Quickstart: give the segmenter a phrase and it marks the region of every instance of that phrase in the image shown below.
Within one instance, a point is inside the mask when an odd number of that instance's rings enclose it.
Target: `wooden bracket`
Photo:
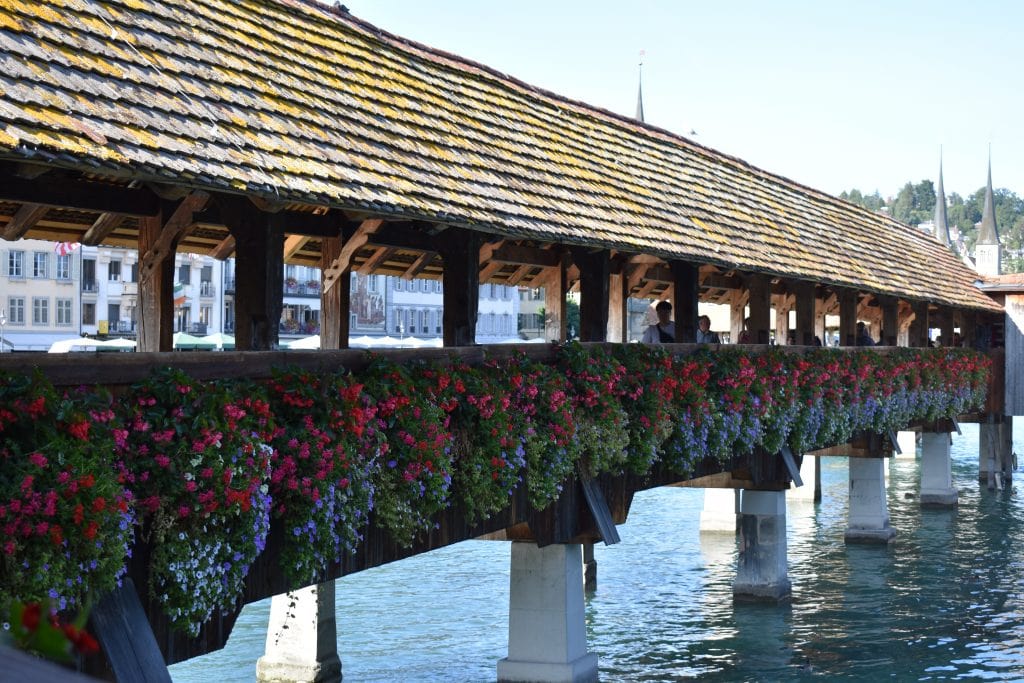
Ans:
[[[597,482],[586,472],[585,467],[577,467],[577,475],[589,509],[593,517],[602,539],[606,545],[616,544],[621,541],[609,507],[601,489]]]
[[[147,286],[154,275],[160,262],[174,252],[176,244],[194,228],[193,214],[203,209],[210,199],[210,195],[202,191],[197,190],[181,201],[164,224],[156,244],[144,254],[140,260],[139,278],[141,286]]]
[[[799,469],[796,465],[794,455],[790,449],[789,446],[784,444],[780,452],[787,469],[794,484],[797,488],[803,486],[803,482],[800,474]]]
[[[902,451],[899,445],[897,436],[893,430],[888,430],[887,433],[888,438],[894,449],[896,455],[902,454]]]
[[[364,220],[356,231],[344,244],[339,255],[323,272],[323,289],[325,293],[332,288],[339,278],[349,267],[356,252],[366,244],[371,236],[384,224],[383,219],[374,218]]]
[[[12,241],[20,239],[40,220],[41,220],[50,209],[47,205],[28,203],[24,203],[17,211],[8,223],[3,232],[2,239]]]

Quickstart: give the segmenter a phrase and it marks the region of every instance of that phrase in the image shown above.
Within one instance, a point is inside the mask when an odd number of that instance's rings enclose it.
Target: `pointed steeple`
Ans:
[[[992,245],[999,245],[999,240],[998,230],[995,216],[994,199],[992,182],[991,165],[991,158],[989,158],[987,185],[986,187],[982,220],[978,235],[977,244]]]
[[[640,61],[638,67],[638,92],[635,118],[640,122],[644,122],[644,115],[642,95],[642,71],[644,50],[640,50]]]
[[[977,272],[982,275],[1001,275],[1001,252],[998,231],[996,223],[991,168],[991,151],[989,157],[987,186],[986,187],[982,221],[978,234],[975,250]]]
[[[950,246],[950,239],[946,211],[946,201],[944,193],[941,146],[940,148],[940,165],[936,195],[936,203],[934,217],[934,237],[941,243],[947,246]]]

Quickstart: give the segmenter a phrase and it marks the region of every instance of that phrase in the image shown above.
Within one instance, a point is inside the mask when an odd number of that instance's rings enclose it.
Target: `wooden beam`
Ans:
[[[154,275],[156,266],[165,259],[173,254],[180,239],[186,236],[195,226],[193,220],[193,213],[202,209],[211,198],[207,193],[197,190],[177,204],[162,227],[155,243],[150,245],[146,251],[140,255],[140,263],[139,274],[140,284],[149,281]]]
[[[364,220],[352,236],[346,241],[337,257],[332,262],[323,272],[323,288],[325,292],[331,288],[342,273],[349,269],[353,257],[358,250],[368,243],[369,238],[379,230],[383,224],[383,219],[375,218]]]
[[[368,258],[356,269],[359,274],[370,274],[386,261],[394,252],[394,248],[388,247],[377,247],[372,255]]]
[[[545,339],[550,342],[561,343],[566,342],[567,328],[567,316],[566,295],[568,288],[567,271],[569,260],[568,253],[562,251],[559,264],[552,269],[545,287]]]
[[[687,262],[672,260],[669,265],[669,269],[673,277],[673,300],[676,343],[694,343],[696,339],[698,309],[699,279],[699,267],[695,264]]]
[[[856,291],[851,289],[843,288],[838,292],[839,310],[839,333],[840,345],[845,346],[856,346],[856,332],[858,295]]]
[[[755,272],[746,278],[746,287],[749,297],[749,343],[760,344],[768,344],[770,340],[770,281],[767,275]]]
[[[97,246],[121,225],[125,217],[123,214],[110,212],[106,212],[99,215],[80,240],[81,244],[88,246]]]
[[[443,342],[446,347],[475,345],[475,336],[479,299],[479,264],[480,234],[470,231],[453,229],[445,232],[440,238],[434,239],[444,263],[443,324]]]
[[[21,239],[52,207],[40,204],[25,203],[17,210],[12,218],[5,228],[1,237],[5,240],[12,241]]]
[[[209,255],[214,258],[223,261],[230,257],[235,252],[235,240],[233,236],[229,235],[225,238],[212,249]]]
[[[404,280],[410,280],[416,277],[436,259],[438,255],[436,252],[422,252],[409,267],[400,277]]]
[[[793,284],[795,295],[796,322],[795,331],[797,343],[806,346],[814,346],[815,328],[815,286],[813,282],[803,281],[798,281]]]
[[[898,301],[896,297],[888,296],[879,296],[878,298],[882,311],[881,332],[879,342],[880,345],[891,346],[896,346],[899,332],[898,313],[899,312]]]
[[[491,259],[495,251],[504,244],[504,240],[497,240],[499,241],[488,242],[483,244],[480,249],[480,253],[479,262],[480,266],[486,265]]]
[[[350,290],[351,280],[349,270],[338,279],[336,286],[329,291],[321,290],[321,323],[320,327],[321,349],[336,349],[347,348],[350,329]],[[323,238],[321,250],[321,263],[324,268],[328,267],[339,254],[342,248],[342,241],[340,237]]]
[[[557,253],[549,249],[542,249],[508,244],[504,244],[499,248],[493,250],[490,259],[491,260],[509,264],[548,267],[556,266],[560,260]]]
[[[639,286],[640,282],[644,280],[650,265],[641,263],[628,268],[628,272],[627,291],[632,292],[635,288]]]
[[[160,200],[149,188],[127,188],[99,182],[80,181],[67,179],[39,181],[20,178],[12,174],[0,172],[0,200],[17,203],[40,204],[50,207],[74,209],[99,213],[114,212],[133,217],[155,216],[159,211]]]
[[[171,352],[173,344],[173,298],[174,262],[165,252],[165,258],[151,260],[149,275],[143,280],[140,267],[140,281],[138,289],[138,325],[137,352]],[[151,253],[157,249],[163,230],[162,215],[139,219],[138,247],[139,253]]]
[[[290,234],[286,237],[284,245],[284,252],[283,257],[285,261],[287,261],[294,257],[296,253],[302,249],[310,240],[310,236]]]
[[[218,202],[226,224],[236,241],[236,292],[235,296],[236,326],[235,332],[236,348],[241,351],[268,351],[276,348],[279,338],[279,325],[282,309],[284,237],[280,215],[260,212],[251,202],[237,197],[218,196]]]
[[[580,340],[586,342],[595,342],[604,341],[607,333],[609,297],[609,274],[610,264],[609,255],[606,250],[593,250],[582,247],[572,247],[571,252],[573,261],[580,271]]]

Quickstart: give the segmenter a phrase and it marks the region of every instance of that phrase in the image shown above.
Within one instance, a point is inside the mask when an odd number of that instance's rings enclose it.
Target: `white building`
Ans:
[[[0,338],[0,351],[46,351],[54,341],[79,335],[80,321],[79,305],[80,299],[78,253],[63,245],[47,241],[23,239],[0,244]]]

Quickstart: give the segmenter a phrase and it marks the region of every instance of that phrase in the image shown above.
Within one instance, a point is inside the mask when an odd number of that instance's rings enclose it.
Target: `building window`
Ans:
[[[94,292],[98,289],[96,277],[96,263],[95,259],[83,259],[82,264],[82,291],[89,292]]]
[[[202,306],[200,309],[199,322],[205,325],[210,325],[212,318],[212,306]]]
[[[400,278],[395,278],[394,287],[394,291],[403,291],[404,287],[404,281]]]
[[[25,276],[24,271],[24,252],[11,250],[8,255],[8,266],[7,273],[10,278],[22,278]]]
[[[44,297],[33,297],[33,325],[48,325],[49,323],[48,309],[49,299]]]
[[[16,325],[25,325],[25,301],[24,297],[9,297],[8,302],[8,323]]]
[[[45,252],[34,252],[33,259],[33,278],[48,278],[48,254]]]
[[[128,267],[127,282],[139,282],[138,273],[139,263],[133,261]]]
[[[71,271],[71,254],[64,254],[56,256],[56,268],[55,277],[59,280],[69,280],[72,278]]]
[[[419,313],[419,328],[424,334],[428,333],[427,320],[427,311],[422,309]]]
[[[59,326],[68,326],[72,325],[72,300],[62,298],[56,300],[56,324]]]
[[[178,280],[180,284],[187,285],[191,284],[190,280],[191,274],[191,264],[185,264],[179,267],[179,276]]]
[[[109,263],[108,272],[108,280],[114,282],[121,280],[121,260],[113,260]]]
[[[96,318],[95,315],[95,303],[84,303],[82,307],[82,321],[83,325],[95,325]]]

